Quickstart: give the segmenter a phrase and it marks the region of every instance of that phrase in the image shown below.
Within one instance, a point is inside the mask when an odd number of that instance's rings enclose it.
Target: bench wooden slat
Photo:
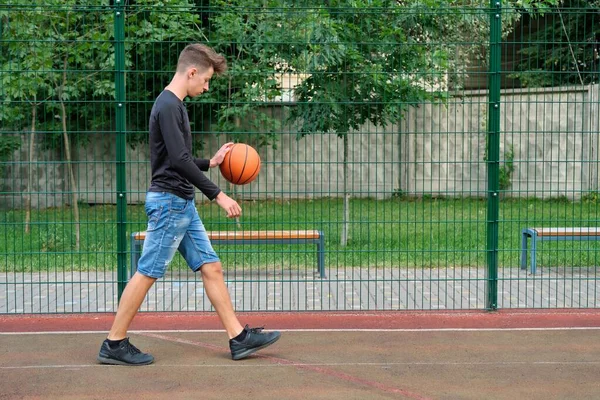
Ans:
[[[566,227],[562,228],[531,228],[536,231],[538,236],[600,236],[600,228],[592,227]]]
[[[288,231],[207,231],[210,240],[247,240],[251,239],[256,240],[283,239],[318,239],[320,236],[319,231],[315,230],[292,230]],[[136,240],[145,240],[146,232],[139,232],[134,236]]]
[[[326,278],[325,269],[325,240],[323,231],[313,230],[283,230],[279,231],[271,230],[260,231],[254,230],[252,231],[207,231],[209,238],[215,242],[219,242],[227,244],[237,243],[241,245],[248,245],[261,243],[268,244],[316,244],[317,250],[317,265],[319,274],[321,278]],[[143,231],[141,232],[133,232],[131,235],[131,265],[130,276],[133,276],[137,270],[138,264],[143,251],[143,246],[147,232]]]

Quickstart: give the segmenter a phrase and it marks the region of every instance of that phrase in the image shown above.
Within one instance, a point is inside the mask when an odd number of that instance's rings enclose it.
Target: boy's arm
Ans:
[[[214,200],[221,191],[219,187],[207,178],[191,156],[185,145],[183,134],[179,127],[179,122],[177,119],[178,111],[175,109],[165,112],[161,112],[159,116],[159,123],[171,165],[175,169],[185,178],[202,192],[209,200]]]

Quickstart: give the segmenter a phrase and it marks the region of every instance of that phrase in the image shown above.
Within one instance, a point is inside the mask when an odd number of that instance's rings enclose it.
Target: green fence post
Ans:
[[[117,263],[118,297],[119,301],[128,280],[127,269],[126,204],[127,206],[126,192],[125,169],[126,154],[125,151],[126,143],[125,120],[125,51],[124,47],[125,25],[124,0],[115,0],[114,14],[115,82],[115,96],[116,104],[115,115],[116,125],[115,129],[116,143],[116,178],[117,196],[116,200],[117,208]]]
[[[488,310],[497,310],[498,266],[498,230],[499,208],[499,183],[500,127],[501,55],[501,0],[491,0],[490,17],[490,57],[489,80],[488,123],[487,141],[488,145],[487,154],[488,191],[487,218],[487,281],[486,306]]]

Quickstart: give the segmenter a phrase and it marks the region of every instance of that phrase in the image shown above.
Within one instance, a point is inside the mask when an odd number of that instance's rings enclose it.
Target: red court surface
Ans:
[[[249,399],[477,399],[600,399],[600,310],[523,311],[480,312],[253,313],[237,314],[243,323],[283,331],[282,338],[274,345],[245,360],[231,361],[227,346],[227,339],[215,315],[210,313],[138,314],[131,332],[132,343],[156,356],[155,364],[142,367],[99,366],[94,359],[113,318],[113,314],[0,316],[0,399]]]

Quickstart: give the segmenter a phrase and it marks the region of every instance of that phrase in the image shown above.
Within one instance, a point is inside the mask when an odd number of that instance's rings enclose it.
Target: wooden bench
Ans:
[[[563,228],[526,228],[522,230],[521,263],[521,269],[526,269],[527,263],[527,255],[528,239],[531,238],[531,273],[536,274],[536,260],[537,242],[545,240],[545,241],[590,240],[600,240],[600,229],[593,227],[565,227]]]
[[[317,264],[320,277],[325,279],[325,246],[324,235],[322,231],[312,230],[292,230],[290,231],[219,231],[207,232],[208,236],[212,243],[219,244],[230,245],[234,244],[239,245],[276,244],[317,244]],[[135,232],[131,234],[131,277],[136,272],[139,259],[140,259],[146,232]]]

